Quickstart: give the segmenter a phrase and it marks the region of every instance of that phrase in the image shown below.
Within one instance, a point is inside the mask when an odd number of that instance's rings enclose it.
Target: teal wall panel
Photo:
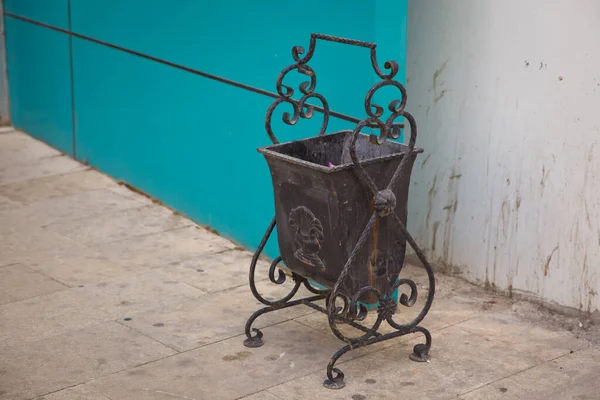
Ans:
[[[68,0],[4,0],[4,11],[8,13],[12,13],[17,15],[48,24],[64,29],[68,29]]]
[[[275,91],[275,78],[284,67],[292,63],[291,48],[295,45],[309,46],[310,32],[316,32],[371,41],[375,41],[375,9],[371,2],[362,0],[331,1],[305,0],[300,8],[297,2],[266,0],[259,2],[248,2],[237,0],[210,2],[194,0],[179,0],[176,7],[170,6],[163,0],[146,0],[142,8],[137,1],[107,0],[103,1],[71,0],[73,31],[134,50],[267,90]],[[329,93],[330,102],[336,111],[357,115],[362,109],[362,98],[375,78],[369,63],[368,50],[327,43],[319,43],[319,50],[315,55],[313,65],[319,76],[319,90]]]
[[[273,202],[269,171],[262,157],[255,149],[270,143],[264,131],[264,114],[272,99],[92,43],[75,39],[73,44],[79,157],[111,175],[128,182],[197,220],[248,246],[256,246],[273,215]],[[300,129],[306,136],[318,130],[318,120],[301,121],[295,128],[284,126],[281,137],[288,138],[298,134],[292,129]]]
[[[72,154],[73,142],[70,83],[69,48],[69,39],[67,35],[8,17],[5,20],[8,76],[10,95],[10,105],[11,119],[14,126],[68,154]]]
[[[273,202],[270,175],[264,159],[255,149],[270,143],[263,126],[265,114],[273,99],[183,71],[84,39],[73,38],[73,71],[78,158],[157,197],[166,204],[250,247],[257,245],[273,214]],[[332,0],[328,1],[308,0],[302,3],[265,0],[261,2],[178,0],[176,6],[163,0],[136,1],[132,0],[70,0],[71,21],[73,32],[249,85],[274,92],[276,77],[283,68],[292,63],[291,49],[295,44],[308,48],[311,31],[378,43],[380,67],[388,59],[398,60],[401,69],[398,79],[404,79],[407,0]],[[62,149],[69,148],[71,135],[68,37],[64,35],[31,25],[30,30],[42,32],[42,38],[9,37],[9,52],[15,49],[18,56],[10,63],[12,115],[24,130]],[[317,91],[327,98],[333,110],[361,118],[365,116],[363,101],[367,91],[378,79],[370,67],[369,50],[320,41],[311,64],[318,76]],[[68,25],[66,0],[7,0],[8,11],[64,28]],[[312,136],[319,131],[320,113],[311,120],[302,120],[293,128],[278,122],[275,131],[280,141]],[[384,105],[397,94],[389,87],[374,97],[378,104]],[[332,118],[329,131],[354,128],[352,124]],[[301,80],[292,73],[285,82],[296,89]],[[33,96],[34,87],[28,80],[42,86],[40,100]],[[274,239],[268,249],[269,256],[278,255]],[[284,105],[276,113],[274,119],[280,121],[282,112],[291,110]],[[17,25],[29,26],[26,22],[12,21],[14,32]],[[35,67],[30,60],[42,60]],[[13,93],[13,79],[19,89]]]

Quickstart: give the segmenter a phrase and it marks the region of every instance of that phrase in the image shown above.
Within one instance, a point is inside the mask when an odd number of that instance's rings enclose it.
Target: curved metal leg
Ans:
[[[310,297],[296,300],[285,303],[278,303],[273,306],[268,306],[258,310],[251,315],[246,324],[245,329],[246,338],[244,342],[244,346],[253,348],[260,347],[264,344],[263,339],[263,334],[258,328],[252,328],[252,325],[257,318],[262,315],[271,312],[295,306],[300,305],[310,305],[311,302],[320,300],[324,298],[324,295],[317,295]],[[256,335],[251,335],[253,331]]]
[[[334,367],[335,364],[340,357],[352,349],[352,345],[346,345],[335,353],[330,360],[327,369],[327,379],[322,383],[325,388],[336,390],[341,389],[345,387],[344,376],[343,372],[339,369]]]
[[[421,332],[425,335],[426,343],[424,344],[419,344],[415,345],[413,349],[413,353],[408,356],[412,361],[419,362],[428,362],[430,358],[429,353],[431,346],[432,342],[432,338],[430,332],[425,328],[418,326],[414,328],[412,333]]]

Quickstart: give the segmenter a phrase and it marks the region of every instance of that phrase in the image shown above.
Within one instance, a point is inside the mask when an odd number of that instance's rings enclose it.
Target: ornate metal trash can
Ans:
[[[431,306],[435,289],[435,281],[432,268],[406,228],[408,193],[412,166],[421,149],[416,148],[416,121],[404,108],[406,104],[406,92],[403,86],[393,79],[398,71],[398,64],[390,60],[384,64],[387,73],[378,68],[375,44],[317,34],[313,34],[306,56],[302,47],[294,47],[292,53],[295,63],[283,70],[277,81],[278,97],[267,111],[266,130],[274,145],[259,149],[269,165],[273,183],[275,203],[275,215],[253,258],[250,268],[250,287],[255,297],[266,306],[253,314],[246,323],[246,347],[263,346],[262,331],[252,328],[253,321],[264,313],[303,304],[327,314],[332,332],[347,345],[334,354],[327,369],[326,387],[336,389],[344,387],[344,374],[333,364],[349,350],[412,333],[424,333],[426,343],[416,345],[410,357],[413,361],[427,361],[431,344],[431,334],[419,325]],[[369,48],[372,66],[382,80],[371,88],[365,98],[365,119],[359,119],[332,112],[324,97],[316,92],[316,76],[308,64],[314,53],[318,39]],[[289,293],[279,300],[269,300],[260,295],[255,284],[256,263],[276,225],[280,256],[273,261],[269,270],[269,278],[273,284],[284,284],[287,275],[278,266],[283,260],[295,283]],[[398,289],[408,289],[398,297],[400,306],[411,307],[417,303],[418,290],[414,280],[401,277],[407,243],[412,247],[426,270],[429,282],[427,296],[419,315],[408,323],[398,324],[393,318],[399,307],[394,294]],[[323,123],[318,136],[281,144],[277,140],[271,128],[271,120],[275,109],[282,103],[292,104],[294,116],[284,113],[283,121],[292,126],[301,118],[311,118],[315,112],[323,113]],[[389,115],[383,120],[384,108],[372,102],[373,95],[384,86],[394,86],[401,97],[388,103]],[[355,130],[325,134],[330,114],[356,123]],[[282,83],[289,71],[296,71],[310,79],[300,85],[301,99],[293,100],[294,90]],[[407,146],[389,139],[397,139],[405,124],[395,122],[401,119],[409,123],[410,134]],[[348,324],[362,332],[359,337],[347,337],[337,328],[339,323]],[[360,325],[368,317],[366,303],[376,305],[376,317],[370,326]],[[305,286],[314,296],[293,300],[301,285]],[[383,335],[377,331],[385,320],[395,331]],[[363,134],[365,128],[375,129],[378,134]],[[314,303],[324,298],[327,304],[325,308]],[[324,289],[315,287],[311,282],[319,283]]]
[[[353,137],[352,131],[335,133],[259,149],[264,155],[270,168],[274,187],[277,233],[281,256],[286,266],[297,274],[328,287],[333,287],[359,239],[363,230],[355,228],[366,226],[374,211],[373,194],[358,180],[349,151]],[[382,293],[387,293],[396,281],[404,260],[405,248],[405,239],[400,237],[389,227],[395,223],[390,219],[381,219],[373,227],[366,242],[355,257],[355,265],[339,290],[343,295],[351,296],[362,288],[368,286],[374,287]],[[396,184],[391,194],[395,199],[394,210],[405,225],[410,172],[416,153],[407,153],[408,147],[393,141],[387,141],[380,145],[372,144],[367,135],[359,134],[355,146],[357,157],[377,187],[386,187],[404,156],[408,157],[404,179]],[[369,293],[359,300],[364,303],[374,303],[378,299]]]

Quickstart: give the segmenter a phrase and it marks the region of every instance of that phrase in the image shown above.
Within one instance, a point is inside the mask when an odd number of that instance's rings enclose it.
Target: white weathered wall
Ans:
[[[408,109],[415,114],[419,128],[418,144],[426,151],[417,161],[410,200],[410,229],[434,261],[461,268],[468,279],[557,305],[593,312],[600,308],[600,120],[600,0],[410,0],[409,7],[407,68]]]

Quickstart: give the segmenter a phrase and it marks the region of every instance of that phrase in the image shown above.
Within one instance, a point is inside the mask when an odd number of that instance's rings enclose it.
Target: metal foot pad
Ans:
[[[425,344],[418,344],[413,347],[413,352],[409,357],[412,361],[419,362],[428,362],[430,358],[428,354],[429,350]]]
[[[257,334],[255,336],[246,338],[243,343],[245,347],[252,348],[256,348],[260,347],[264,345],[264,341],[262,339],[263,335],[261,331],[256,328],[252,330]]]
[[[336,381],[332,381],[328,379],[323,382],[323,386],[328,389],[337,390],[341,389],[345,387],[345,382],[342,380]]]

